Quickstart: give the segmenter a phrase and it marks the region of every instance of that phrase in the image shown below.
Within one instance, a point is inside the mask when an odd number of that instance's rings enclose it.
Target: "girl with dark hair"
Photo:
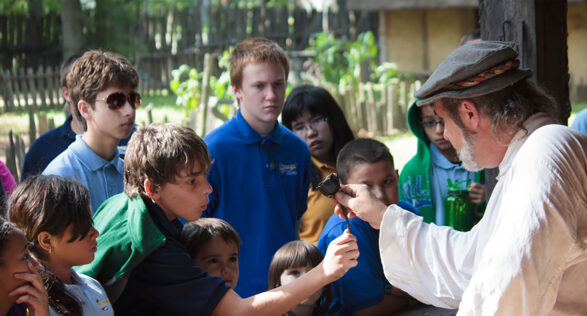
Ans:
[[[49,296],[50,315],[113,315],[113,309],[100,283],[89,277],[76,273],[71,267],[90,263],[94,258],[98,233],[93,227],[89,204],[89,195],[87,189],[78,181],[55,176],[32,176],[23,181],[11,195],[8,213],[10,220],[23,231],[29,243],[29,249],[33,255],[42,264],[41,275]]]
[[[27,248],[27,241],[23,233],[11,223],[0,216],[0,315],[19,316],[42,316],[49,315],[47,293],[37,269],[38,264],[31,258]]]
[[[295,240],[287,243],[277,250],[270,264],[268,280],[269,282],[269,290],[287,284],[296,280],[316,266],[322,261],[324,257],[318,248],[309,242],[301,240]],[[332,299],[332,295],[330,285],[327,285],[319,291],[315,293],[290,310],[286,315],[291,316],[325,315]]]
[[[282,117],[282,124],[292,131],[306,142],[310,150],[312,162],[311,186],[308,196],[308,207],[302,218],[299,235],[301,239],[316,244],[326,223],[333,212],[335,204],[332,200],[322,195],[315,188],[328,174],[336,172],[336,158],[339,152],[346,143],[354,139],[353,133],[346,120],[343,112],[331,94],[324,88],[308,85],[302,85],[293,89],[285,102]]]

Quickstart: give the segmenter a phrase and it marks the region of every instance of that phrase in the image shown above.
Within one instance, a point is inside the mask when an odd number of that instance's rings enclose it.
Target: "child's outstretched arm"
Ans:
[[[29,282],[13,290],[9,295],[12,296],[19,296],[15,303],[24,303],[28,306],[30,316],[49,316],[48,295],[43,285],[43,282],[37,268],[30,262],[27,263],[30,273],[18,273],[13,276],[16,278]]]
[[[344,234],[332,241],[329,246],[322,262],[314,268],[295,281],[277,288],[243,299],[235,291],[229,290],[219,303],[214,311],[213,315],[282,315],[303,300],[319,290],[328,284],[340,278],[351,268],[357,265],[357,260],[359,253],[355,236],[351,235],[347,230]]]

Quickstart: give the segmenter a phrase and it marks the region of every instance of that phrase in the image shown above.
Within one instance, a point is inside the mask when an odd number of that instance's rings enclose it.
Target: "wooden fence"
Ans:
[[[60,72],[58,67],[50,67],[46,68],[40,67],[36,71],[32,68],[24,69],[13,69],[0,72],[0,92],[2,101],[4,105],[3,112],[19,112],[31,110],[35,111],[47,111],[51,109],[55,109],[65,104],[61,94]]]

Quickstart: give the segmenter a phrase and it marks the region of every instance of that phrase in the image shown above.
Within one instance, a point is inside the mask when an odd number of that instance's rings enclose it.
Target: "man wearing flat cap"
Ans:
[[[349,185],[335,196],[338,201],[351,209],[350,216],[358,216],[380,230],[379,244],[385,273],[390,282],[422,302],[445,308],[458,308],[461,315],[587,315],[587,136],[557,123],[557,108],[554,100],[530,80],[531,72],[519,68],[517,53],[512,44],[503,42],[481,41],[461,46],[444,59],[428,80],[416,94],[418,105],[433,104],[435,111],[445,122],[444,136],[452,143],[465,167],[470,171],[499,167],[498,180],[482,220],[469,232],[460,232],[453,229],[424,223],[422,218],[393,205],[386,208],[365,186]]]

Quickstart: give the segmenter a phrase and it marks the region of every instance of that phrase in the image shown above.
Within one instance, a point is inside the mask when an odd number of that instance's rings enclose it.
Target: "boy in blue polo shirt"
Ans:
[[[249,38],[237,44],[231,53],[230,64],[231,85],[240,107],[236,116],[205,137],[213,162],[207,179],[213,188],[208,207],[203,216],[222,218],[235,228],[242,239],[239,267],[242,273],[236,291],[242,296],[250,296],[265,290],[267,286],[267,273],[273,254],[284,244],[297,238],[297,222],[306,210],[311,168],[310,153],[305,143],[276,121],[283,107],[289,67],[287,55],[276,43],[264,38]]]
[[[120,140],[128,137],[134,126],[135,110],[140,104],[140,95],[135,91],[139,82],[138,75],[135,69],[124,57],[111,53],[96,51],[88,51],[75,61],[67,77],[67,85],[71,101],[74,105],[74,113],[85,131],[83,135],[77,135],[75,141],[52,161],[42,173],[46,175],[52,174],[77,179],[87,188],[90,194],[90,206],[93,214],[102,203],[110,197],[123,191],[123,163],[117,146]]]
[[[351,315],[357,312],[368,315],[391,314],[399,311],[408,305],[409,296],[402,291],[389,285],[385,278],[380,258],[378,242],[379,238],[379,231],[372,228],[367,222],[356,217],[349,219],[352,234],[356,235],[359,248],[361,254],[356,267],[352,269],[340,279],[332,283],[334,298],[329,310],[329,314],[336,315]],[[396,204],[419,215],[417,210],[404,201],[398,201],[398,175],[394,165],[393,158],[387,147],[382,143],[373,139],[361,138],[347,143],[339,153],[336,165],[339,176],[343,184],[366,184],[379,199],[387,205]],[[347,226],[345,220],[334,213],[326,224],[316,245],[324,254],[329,243],[343,233]]]
[[[65,60],[61,66],[60,73],[60,80],[62,87],[62,95],[65,101],[65,105],[70,113],[62,125],[47,132],[42,135],[33,142],[25,155],[22,172],[22,181],[29,176],[41,173],[54,158],[67,149],[68,146],[75,141],[77,134],[82,134],[84,130],[80,122],[74,114],[75,111],[69,95],[69,90],[67,87],[66,77],[75,61],[82,55],[80,54],[74,54]],[[125,147],[130,137],[120,140],[119,146]]]

